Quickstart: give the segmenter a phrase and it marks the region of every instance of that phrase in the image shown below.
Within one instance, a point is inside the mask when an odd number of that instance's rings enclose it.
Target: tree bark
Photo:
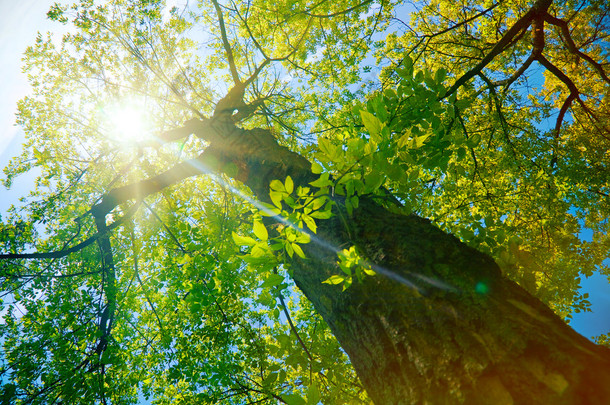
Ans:
[[[296,256],[289,262],[295,282],[327,323],[349,357],[361,381],[374,402],[379,405],[392,404],[607,404],[610,397],[610,350],[594,344],[573,330],[540,301],[518,285],[504,277],[493,259],[438,229],[427,220],[413,215],[405,216],[388,211],[369,197],[361,195],[359,207],[349,217],[336,206],[334,218],[318,221],[318,231],[311,243],[302,246],[308,258],[300,259]],[[269,181],[291,175],[296,185],[306,186],[314,177],[305,158],[277,144],[270,132],[261,129],[243,130],[226,121],[203,125],[199,136],[209,141],[211,145],[196,161],[208,164],[207,171],[222,171],[231,166],[229,173],[249,187],[260,200],[269,202]],[[322,283],[333,274],[341,274],[337,261],[337,251],[355,245],[372,265],[378,274],[353,283],[345,292],[341,286]],[[182,169],[175,173],[171,170],[147,181],[117,189],[106,195],[100,204],[92,209],[107,212],[128,198],[140,198],[196,172]]]
[[[324,247],[311,244],[304,249],[309,259],[291,262],[295,281],[328,324],[348,355],[369,395],[376,404],[606,404],[610,395],[610,350],[595,345],[574,331],[541,302],[515,283],[503,277],[496,263],[490,258],[438,229],[425,219],[391,213],[369,200],[363,199],[347,230],[337,218],[320,223],[318,237],[337,246],[357,245],[384,274],[365,278],[362,283],[354,282],[347,290],[321,283],[331,275],[340,273],[335,252]]]
[[[504,277],[493,259],[438,229],[427,220],[413,215],[406,216],[390,212],[364,195],[349,221],[340,220],[341,212],[328,220],[318,221],[318,232],[312,243],[303,246],[307,258],[302,260],[295,255],[290,264],[295,282],[327,323],[349,357],[368,394],[376,404],[607,404],[610,397],[610,349],[596,345],[577,333],[540,301],[518,285]],[[302,157],[279,147],[274,153],[268,150],[265,156],[282,156],[281,162],[248,158],[235,163],[240,167],[248,167],[247,174],[239,176],[262,201],[269,201],[267,184],[259,179],[284,178],[290,173],[298,186],[312,180],[308,162]],[[340,286],[321,283],[332,275],[342,273],[337,264],[337,250],[356,245],[379,274],[354,283],[344,292]]]

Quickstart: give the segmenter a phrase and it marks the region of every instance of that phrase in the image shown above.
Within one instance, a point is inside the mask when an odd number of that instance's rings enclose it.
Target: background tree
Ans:
[[[40,35],[24,57],[34,93],[19,103],[19,121],[28,136],[24,151],[5,171],[8,185],[25,170],[40,169],[37,186],[22,209],[14,208],[2,225],[2,288],[5,298],[3,398],[8,403],[135,403],[140,392],[160,403],[319,403],[363,402],[390,403],[603,403],[608,394],[609,352],[572,331],[561,318],[587,306],[586,297],[578,296],[579,276],[597,269],[606,273],[608,203],[607,56],[608,16],[602,3],[507,2],[470,6],[447,1],[421,3],[413,10],[403,4],[367,2],[204,2],[186,10],[170,9],[159,1],[119,1],[97,6],[86,1],[71,7],[53,6],[48,17],[75,27],[60,41]],[[594,230],[593,242],[582,241],[579,235],[582,225]],[[128,138],[135,134],[161,134],[155,139]]]

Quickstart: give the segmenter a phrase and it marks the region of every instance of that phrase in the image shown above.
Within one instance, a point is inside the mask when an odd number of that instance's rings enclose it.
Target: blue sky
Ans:
[[[10,158],[19,152],[23,136],[23,132],[14,125],[15,102],[27,94],[28,90],[26,79],[20,71],[21,55],[27,45],[33,42],[37,31],[45,32],[51,30],[55,31],[62,28],[57,24],[52,24],[46,20],[45,15],[53,0],[0,0],[0,56],[2,76],[2,82],[0,86],[0,167],[4,167]],[[597,273],[582,282],[583,292],[589,292],[593,313],[574,314],[571,324],[577,331],[588,337],[610,332],[610,285],[606,277]],[[13,189],[7,191],[0,184],[0,215],[21,196],[25,196],[32,184],[33,175],[27,175],[17,181]]]

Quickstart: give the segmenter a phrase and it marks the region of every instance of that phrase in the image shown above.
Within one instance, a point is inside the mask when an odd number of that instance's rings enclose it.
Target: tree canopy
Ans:
[[[413,299],[437,298],[469,289],[446,271],[445,257],[453,245],[431,230],[430,262],[413,264],[434,270],[405,278],[388,269],[386,257],[358,243],[368,232],[387,246],[400,231],[392,228],[404,218],[421,217],[496,261],[501,277],[484,258],[471,294],[494,297],[492,278],[512,279],[563,319],[590,306],[586,295],[579,294],[580,279],[596,271],[609,275],[610,161],[610,112],[606,98],[610,90],[610,11],[604,1],[385,1],[199,1],[180,8],[160,0],[79,1],[76,5],[53,5],[47,17],[68,28],[62,38],[40,32],[22,59],[33,91],[19,103],[17,120],[27,136],[23,151],[4,171],[7,188],[28,170],[38,172],[35,189],[1,218],[0,229],[0,277],[2,300],[2,398],[5,403],[135,403],[144,396],[154,403],[366,403],[383,397],[372,392],[345,340],[337,341],[337,327],[325,294],[357,304],[360,287],[384,279],[408,288]],[[294,276],[316,260],[329,264],[329,271],[308,279]],[[330,224],[341,227],[342,240],[325,237]],[[419,314],[387,307],[388,319],[396,312],[416,320]],[[389,219],[382,228],[374,219],[375,206]],[[325,293],[318,297],[304,285],[323,285]],[[395,258],[408,261],[411,253],[395,250]],[[534,304],[526,298],[520,308],[526,315]],[[557,378],[546,385],[561,392],[562,382]],[[584,228],[592,231],[592,239],[582,237]]]

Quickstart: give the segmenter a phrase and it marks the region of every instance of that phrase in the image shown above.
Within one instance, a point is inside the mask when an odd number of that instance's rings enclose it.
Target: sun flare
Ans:
[[[150,137],[150,129],[146,117],[146,108],[142,105],[133,101],[124,101],[112,105],[104,109],[104,113],[108,126],[109,132],[109,136],[114,140],[121,143],[136,143],[144,140]]]

